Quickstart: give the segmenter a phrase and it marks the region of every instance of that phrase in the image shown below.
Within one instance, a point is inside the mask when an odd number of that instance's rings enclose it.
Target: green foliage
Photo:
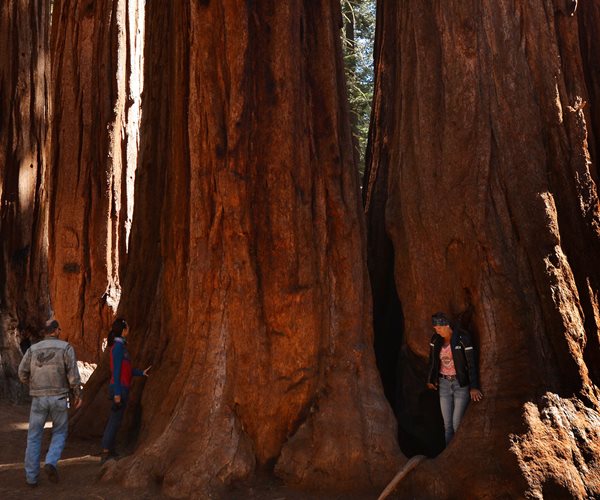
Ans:
[[[341,34],[344,51],[344,59],[353,131],[356,141],[359,154],[359,166],[361,174],[364,170],[365,152],[367,143],[372,102],[374,77],[373,64],[373,51],[375,31],[376,0],[341,0],[343,23]]]

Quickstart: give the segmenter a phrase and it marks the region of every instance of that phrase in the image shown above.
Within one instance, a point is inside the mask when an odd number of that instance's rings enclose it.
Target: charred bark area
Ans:
[[[17,378],[16,371],[21,358],[20,341],[26,338],[37,339],[50,312],[49,307],[46,260],[47,244],[47,219],[45,183],[47,168],[48,128],[49,116],[48,99],[49,59],[48,50],[49,4],[46,0],[28,1],[3,1],[0,9],[0,257],[0,395],[15,399],[24,395],[24,390]]]
[[[468,482],[471,496],[485,495],[492,488],[498,496],[540,495],[563,490],[578,499],[599,494],[600,485],[588,477],[598,477],[598,395],[599,317],[598,298],[600,270],[597,258],[600,229],[596,148],[597,85],[594,61],[597,38],[596,8],[588,2],[583,13],[576,13],[577,2],[449,4],[445,2],[390,2],[382,0],[378,3],[375,106],[372,121],[370,163],[366,181],[365,204],[369,226],[370,271],[375,290],[383,286],[392,266],[403,315],[402,352],[399,363],[402,409],[396,401],[396,413],[429,414],[433,411],[420,396],[424,393],[423,363],[427,360],[431,313],[445,309],[472,332],[480,349],[480,371],[485,401],[471,405],[453,442],[435,461],[423,462],[402,486],[402,494],[449,497],[459,496]],[[401,446],[408,455],[417,427],[401,438]],[[390,293],[387,298],[374,295],[375,307],[395,299]],[[423,435],[438,432],[432,419]],[[394,252],[385,249],[390,239]]]
[[[158,480],[166,493],[176,496],[210,495],[261,470],[275,474],[287,482],[320,488],[357,489],[383,485],[402,461],[396,444],[394,419],[382,392],[372,351],[371,308],[357,174],[354,162],[339,40],[340,2],[152,2],[147,5],[145,94],[132,240],[120,311],[130,320],[132,355],[139,365],[152,364],[154,375],[133,390],[135,410],[141,411],[141,430],[135,454],[106,473],[133,486]],[[104,363],[92,377],[88,399],[76,425],[79,431],[88,430],[105,398],[103,383],[108,372]]]
[[[103,337],[114,317],[121,293],[120,273],[126,252],[131,213],[132,186],[137,154],[141,82],[139,78],[141,45],[137,32],[143,21],[143,10],[138,1],[108,0],[94,2],[74,0],[55,1],[53,10],[54,18],[52,44],[54,97],[53,164],[50,188],[50,250],[49,261],[53,310],[68,340],[75,346],[79,357],[86,361],[98,361]]]

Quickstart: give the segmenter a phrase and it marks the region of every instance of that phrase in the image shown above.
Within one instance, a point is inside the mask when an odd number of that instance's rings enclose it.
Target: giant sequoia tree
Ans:
[[[184,2],[148,1],[144,113],[133,231],[119,310],[132,324],[131,349],[138,366],[153,365],[152,377],[134,387],[127,431],[136,441],[134,453],[105,472],[131,486],[157,481],[170,496],[206,496],[261,469],[293,483],[324,488],[372,487],[385,481],[403,461],[396,445],[394,421],[380,386],[372,350],[370,290],[339,38],[341,15],[338,0],[245,2],[232,0]],[[442,435],[435,395],[423,391],[430,313],[445,309],[473,331],[479,344],[484,401],[469,409],[458,435],[441,455],[414,468],[397,492],[408,497],[563,496],[600,496],[600,337],[600,215],[596,158],[600,151],[600,83],[597,66],[600,49],[600,8],[597,2],[515,1],[379,0],[377,16],[376,87],[364,197],[369,229],[369,263],[374,301],[377,360],[400,426],[400,444],[406,454],[439,452]],[[138,85],[134,82],[141,31],[138,0],[54,0],[52,85],[48,81],[48,2],[11,0],[0,6],[0,280],[2,388],[15,390],[10,378],[18,360],[17,331],[37,328],[49,314],[48,265],[54,308],[72,342],[90,359],[99,355],[100,336],[120,295],[131,193],[127,185],[136,162]],[[109,367],[103,362],[87,385],[85,406],[75,419],[77,432],[92,434],[102,427]],[[52,127],[52,171],[47,165],[49,123]]]
[[[141,2],[137,0],[105,0],[93,2],[76,0],[55,0],[53,10],[53,25],[52,48],[54,98],[52,170],[50,188],[49,268],[52,304],[67,339],[75,346],[80,359],[94,361],[99,357],[102,339],[112,319],[120,298],[120,268],[125,256],[134,173],[137,157],[137,137],[140,90],[139,67],[141,55],[140,36],[143,18]]]
[[[510,497],[572,496],[582,498],[600,494],[599,336],[600,224],[597,182],[598,94],[599,9],[596,2],[586,2],[579,17],[573,12],[578,2],[455,2],[379,1],[375,104],[365,196],[369,225],[369,250],[375,300],[377,342],[388,347],[399,339],[390,328],[403,326],[400,378],[394,381],[395,360],[378,357],[389,376],[385,382],[399,415],[401,447],[411,453],[437,448],[432,439],[435,407],[424,393],[423,359],[427,356],[431,312],[447,310],[473,330],[480,346],[481,377],[485,400],[469,409],[458,434],[443,455],[416,468],[400,488],[401,494],[434,497],[485,496]]]
[[[357,174],[354,163],[339,38],[340,7],[337,1],[257,2],[178,2],[153,1],[147,5],[145,98],[132,239],[121,309],[132,325],[131,344],[136,362],[154,366],[132,414],[140,414],[141,426],[136,453],[108,472],[135,486],[156,480],[173,496],[204,495],[264,467],[290,482],[321,487],[360,488],[383,483],[399,463],[392,414],[383,396],[371,348],[370,305]],[[106,364],[91,379],[87,403],[77,423],[80,432],[89,430],[105,397]]]
[[[16,378],[16,368],[21,358],[18,333],[37,335],[49,313],[47,274],[47,210],[45,180],[47,173],[49,105],[48,95],[49,65],[47,29],[49,22],[49,5],[47,1],[9,0],[0,4],[0,273],[0,395],[16,396],[20,390],[20,384]]]

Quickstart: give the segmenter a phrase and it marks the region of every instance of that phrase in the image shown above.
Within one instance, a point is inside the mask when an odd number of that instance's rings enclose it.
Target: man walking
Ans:
[[[81,383],[74,349],[69,343],[58,339],[61,330],[57,321],[53,320],[46,324],[44,339],[30,347],[25,354],[19,366],[18,372],[21,382],[29,385],[29,393],[32,398],[25,462],[26,483],[33,487],[37,486],[40,467],[41,444],[44,426],[48,416],[52,422],[52,439],[46,456],[44,469],[50,481],[58,483],[57,463],[63,451],[68,431],[68,398],[71,390],[75,398],[74,404],[77,409],[81,404]]]

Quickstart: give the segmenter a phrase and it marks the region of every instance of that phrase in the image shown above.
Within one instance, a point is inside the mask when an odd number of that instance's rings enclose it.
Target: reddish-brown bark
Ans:
[[[47,33],[49,14],[47,1],[8,0],[0,4],[0,265],[0,395],[7,395],[13,398],[22,393],[22,388],[16,377],[16,368],[21,358],[19,347],[20,334],[36,336],[50,313],[49,308],[46,259],[47,243],[47,207],[44,183],[47,174],[48,126],[49,107],[48,94],[49,63]]]
[[[578,498],[600,494],[598,373],[600,311],[598,306],[600,230],[596,160],[589,145],[598,134],[591,116],[597,108],[596,69],[592,64],[597,44],[596,9],[586,6],[590,17],[571,15],[576,2],[432,2],[379,0],[375,105],[371,138],[371,161],[367,178],[366,206],[370,227],[370,250],[384,255],[384,261],[371,260],[373,287],[378,290],[385,286],[386,275],[392,268],[403,315],[403,348],[396,412],[400,415],[401,446],[411,453],[435,450],[435,421],[418,430],[424,415],[429,419],[435,407],[424,387],[424,366],[431,334],[430,315],[437,310],[447,310],[473,331],[480,348],[482,387],[486,398],[468,410],[458,435],[441,455],[416,467],[398,489],[399,496],[475,498],[568,495]],[[375,311],[392,296],[375,297]],[[391,336],[383,327],[375,335]]]
[[[586,1],[588,2],[579,2],[577,12],[580,27],[579,34],[582,60],[589,100],[585,103],[588,108],[591,120],[590,134],[588,141],[593,158],[597,158],[600,153],[600,74],[600,66],[600,2]]]
[[[202,497],[265,467],[290,483],[322,488],[368,488],[385,483],[399,465],[400,457],[395,440],[393,416],[383,396],[372,353],[368,280],[364,262],[363,225],[344,86],[339,35],[340,2],[326,0],[319,2],[185,2],[154,1],[147,4],[146,81],[141,146],[131,247],[121,309],[132,325],[131,350],[138,365],[153,364],[153,375],[134,391],[133,414],[142,415],[137,452],[107,472],[133,486],[159,480],[169,495]],[[92,426],[106,393],[100,388],[108,370],[104,363],[92,379],[86,407],[76,423],[80,432]]]
[[[53,41],[52,45],[54,97],[53,144],[53,161],[50,203],[50,243],[49,262],[52,303],[66,338],[74,345],[80,358],[90,362],[98,359],[103,338],[114,316],[120,297],[120,269],[126,253],[126,243],[131,210],[133,175],[137,159],[137,117],[140,89],[137,82],[141,49],[137,33],[140,13],[138,1],[110,0],[91,2],[84,0],[57,0],[54,4]]]

